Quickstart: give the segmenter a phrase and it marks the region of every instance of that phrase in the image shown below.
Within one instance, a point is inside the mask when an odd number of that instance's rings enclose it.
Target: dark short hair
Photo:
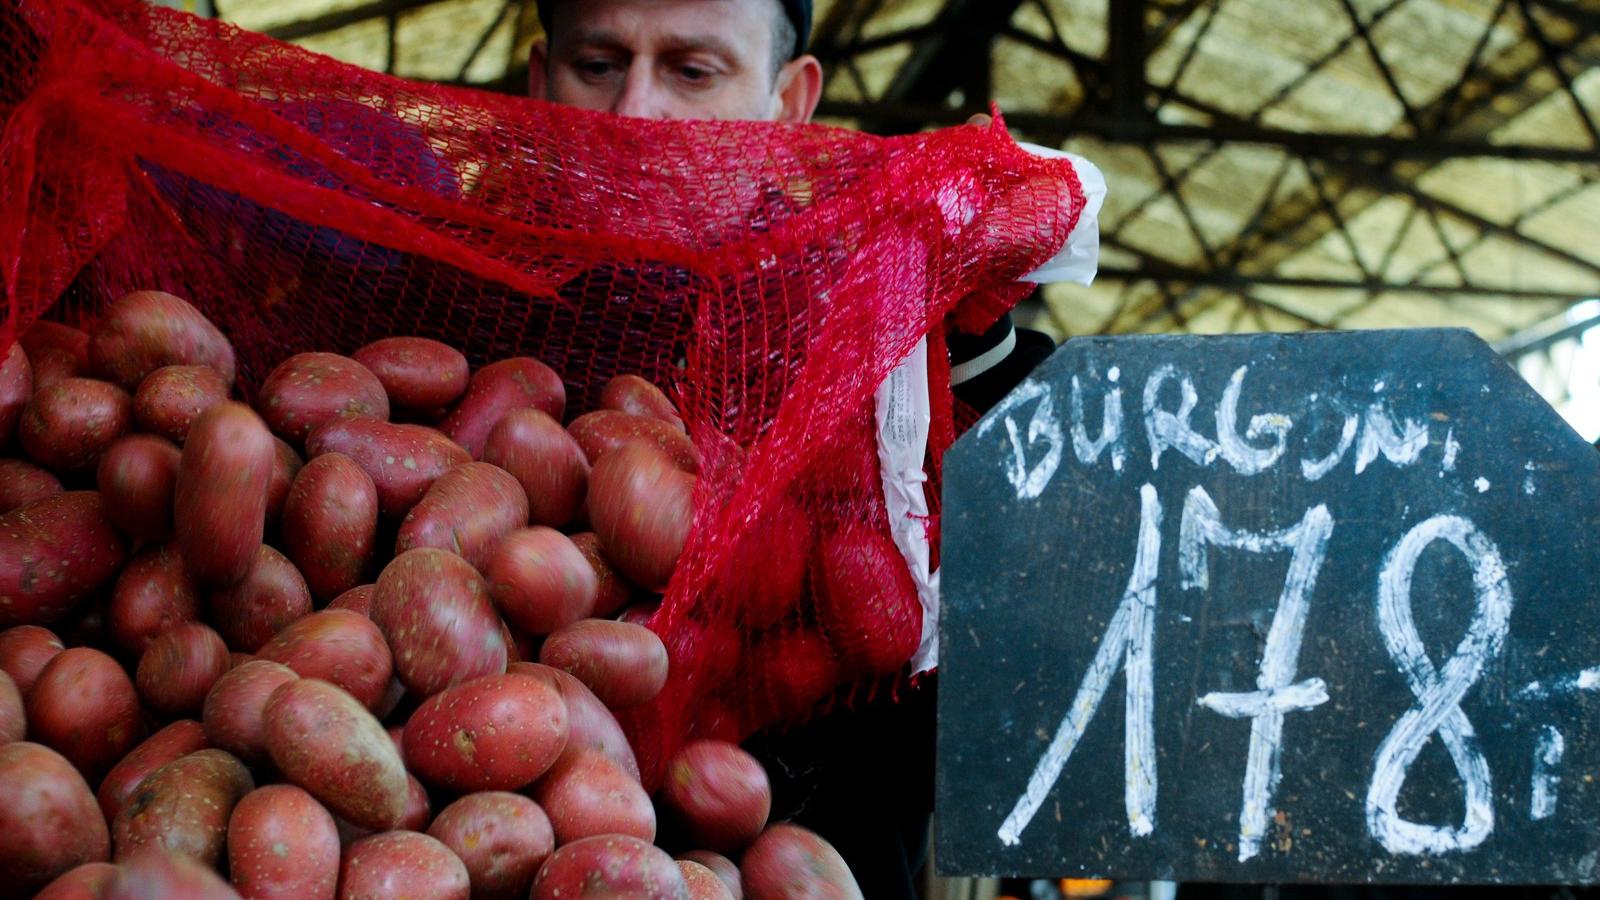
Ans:
[[[789,10],[781,0],[772,0],[777,7],[772,24],[772,49],[771,72],[774,80],[788,62],[798,57],[803,48],[799,46],[800,36]],[[563,5],[563,0],[536,0],[537,13],[547,34],[551,32],[556,9]]]

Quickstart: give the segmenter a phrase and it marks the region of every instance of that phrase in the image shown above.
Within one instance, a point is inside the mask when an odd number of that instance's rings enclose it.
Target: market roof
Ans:
[[[1103,273],[1093,288],[1057,287],[1023,315],[1060,336],[1100,332],[1277,330],[1461,324],[1497,341],[1600,293],[1600,1],[1577,0],[819,0],[814,50],[827,66],[824,119],[886,133],[958,123],[993,97],[1019,137],[1080,152],[1103,167],[1111,189],[1103,216]],[[532,0],[187,0],[189,6],[376,70],[517,92],[525,85],[527,51],[539,30]]]

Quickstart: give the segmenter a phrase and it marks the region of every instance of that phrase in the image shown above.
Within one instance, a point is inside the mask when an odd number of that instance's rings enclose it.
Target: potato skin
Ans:
[[[771,808],[771,788],[767,773],[755,758],[731,742],[702,740],[688,743],[668,763],[661,789],[661,800],[693,845],[726,854],[735,854],[758,836],[766,825]]]
[[[434,481],[451,468],[472,460],[467,451],[435,429],[413,424],[397,424],[369,419],[338,419],[327,423],[312,431],[306,439],[307,456],[313,458],[329,452],[342,453],[349,457],[372,478],[378,494],[380,513],[391,518],[400,518],[422,498]]]
[[[32,367],[20,343],[14,343],[0,358],[0,452],[9,450],[15,435],[23,410],[30,399],[34,390]]]
[[[278,688],[299,678],[295,672],[282,664],[267,660],[251,659],[236,666],[219,678],[208,694],[203,706],[202,723],[205,735],[212,744],[233,754],[251,765],[258,765],[270,761],[266,745],[263,718],[267,702]]]
[[[283,545],[288,556],[300,570],[314,597],[325,602],[360,584],[373,558],[378,522],[378,493],[370,476],[350,458],[340,453],[327,453],[310,460],[297,475],[286,499],[283,514]]]
[[[71,491],[50,496],[0,516],[0,596],[8,599],[0,608],[0,627],[24,624],[44,625],[54,621],[109,581],[127,559],[125,543],[106,517],[105,505],[97,491]],[[52,577],[38,577],[47,571]]]
[[[313,429],[327,422],[342,418],[365,418],[387,421],[390,413],[388,396],[376,376],[358,361],[337,354],[320,352],[294,354],[274,368],[262,383],[257,404],[270,430],[294,445],[301,445]]]
[[[255,788],[251,774],[237,758],[220,749],[203,749],[170,762],[145,778],[126,801],[112,825],[114,856],[119,864],[148,849],[188,856],[209,867],[216,867],[225,849],[228,819],[236,803]]]
[[[559,376],[550,368],[537,360],[526,357],[514,357],[490,364],[473,373],[464,396],[441,423],[440,430],[468,451],[474,460],[480,458],[489,433],[507,412],[520,408],[536,408],[558,420],[562,418],[566,404],[565,387]]]
[[[525,408],[507,412],[490,431],[486,439],[482,456],[483,461],[504,469],[517,479],[527,496],[530,509],[529,520],[534,524],[561,528],[573,521],[581,508],[586,491],[590,465],[577,441],[552,417],[539,409]]]
[[[96,485],[105,502],[108,517],[122,532],[139,541],[158,541],[169,537],[172,531],[174,493],[181,453],[177,447],[163,438],[151,435],[132,434],[119,439],[101,454],[97,469]]]
[[[597,590],[596,573],[570,538],[551,528],[538,527],[514,531],[503,538],[495,547],[481,570],[487,579],[495,605],[510,624],[530,634],[545,635],[593,614]]]
[[[170,543],[149,548],[136,555],[118,577],[112,592],[108,613],[108,626],[116,643],[129,653],[142,655],[149,643],[163,632],[182,624],[197,621],[200,615],[201,599],[199,592],[184,569],[182,559],[176,546]]]
[[[558,846],[591,836],[624,834],[648,841],[655,840],[657,825],[655,810],[645,789],[613,760],[596,751],[581,751],[560,760],[532,789],[532,795],[550,818]]]
[[[97,800],[107,822],[115,821],[121,809],[143,781],[160,768],[184,756],[211,747],[201,725],[198,721],[185,719],[176,721],[157,732],[136,747],[110,770],[102,781],[97,792]]]
[[[279,784],[261,787],[244,796],[233,809],[229,822],[227,838],[228,869],[232,883],[245,896],[267,900],[332,900],[336,895],[341,852],[337,829],[332,815],[306,791],[292,785]]]
[[[566,706],[557,689],[545,680],[528,675],[510,673],[486,676],[456,685],[428,698],[410,717],[403,732],[404,758],[409,768],[428,783],[455,791],[515,790],[526,786],[545,773],[565,749],[569,731]]]
[[[439,341],[420,337],[391,337],[372,342],[353,353],[352,358],[370,370],[382,385],[394,407],[415,411],[427,411],[446,407],[458,400],[467,389],[470,373],[467,358],[455,349]]]
[[[595,751],[607,756],[636,781],[640,779],[640,771],[634,751],[614,714],[579,680],[567,672],[534,662],[517,662],[508,667],[508,672],[537,676],[555,686],[560,693],[568,713],[568,742],[561,756],[571,756],[583,751]]]
[[[145,850],[120,864],[116,875],[107,886],[104,900],[239,900],[239,895],[211,869],[185,855],[164,853],[158,850]]]
[[[200,623],[184,623],[164,632],[151,641],[139,661],[136,672],[136,684],[141,698],[147,707],[166,718],[188,715],[199,715],[205,698],[214,684],[231,666],[229,651],[222,638],[210,627]]]
[[[120,867],[106,862],[93,862],[80,865],[62,874],[34,896],[34,900],[100,900],[105,894],[111,882],[120,871]]]
[[[397,556],[415,548],[430,547],[456,552],[480,571],[486,567],[489,555],[504,536],[527,524],[529,512],[527,497],[517,479],[502,469],[486,463],[469,462],[447,471],[434,482],[423,497],[407,514],[399,530],[396,546]]]
[[[525,900],[535,874],[554,849],[554,837],[548,817],[534,801],[519,794],[500,791],[487,791],[467,794],[449,805],[436,816],[427,833],[450,848],[466,865],[474,900]]]
[[[475,569],[458,555],[431,547],[407,551],[390,563],[378,577],[370,614],[392,649],[397,677],[415,694],[426,698],[452,685],[481,676],[505,672],[508,650],[501,623],[488,597],[487,586]]]
[[[254,564],[241,580],[210,595],[211,617],[231,649],[253,654],[284,627],[310,613],[314,607],[310,591],[298,569],[276,549],[264,544],[256,548]]]
[[[56,473],[67,474],[88,471],[94,467],[103,451],[131,429],[133,418],[132,397],[125,391],[111,382],[82,378],[68,378],[36,390],[23,412],[18,427],[19,443],[30,458]]]
[[[141,430],[167,439],[181,446],[185,442],[195,420],[204,412],[228,399],[229,386],[215,369],[201,365],[174,365],[160,368],[152,372],[141,381],[133,397],[134,418]]]
[[[25,709],[21,693],[10,676],[0,670],[0,745],[21,741],[26,733],[26,718]]]
[[[103,652],[85,647],[73,647],[56,654],[42,670],[25,699],[30,737],[67,757],[91,782],[98,782],[105,773],[144,737],[143,714],[134,685],[118,662]]]
[[[27,695],[43,668],[53,657],[64,649],[64,644],[55,633],[44,627],[32,625],[20,625],[0,631],[0,670],[10,676],[23,696]]]
[[[700,862],[679,858],[677,864],[688,888],[690,900],[733,900],[734,896],[720,875]]]
[[[212,367],[230,387],[234,383],[236,364],[232,347],[219,330],[185,299],[159,291],[135,291],[114,302],[90,337],[89,356],[92,368],[131,391],[151,372],[168,365],[203,365]]]
[[[620,374],[608,381],[602,390],[599,403],[602,408],[660,419],[680,431],[686,430],[680,413],[661,389],[643,377],[633,374]]]
[[[606,409],[588,412],[574,420],[566,427],[582,449],[591,466],[597,465],[601,458],[626,445],[639,444],[661,451],[682,471],[692,474],[699,472],[699,454],[683,429],[656,417]]]
[[[40,744],[18,741],[0,746],[0,835],[0,877],[8,890],[17,890],[24,896],[79,865],[109,860],[110,846],[107,826],[83,776],[63,756]]]
[[[595,896],[624,896],[641,900],[689,900],[687,886],[674,860],[663,851],[643,840],[626,835],[607,834],[582,839],[560,846],[543,865],[535,880],[528,900],[564,900],[572,897]]]
[[[724,884],[733,900],[742,900],[743,896],[742,884],[738,867],[729,859],[712,851],[698,850],[678,855],[678,859],[696,862],[712,872]]]
[[[348,693],[330,683],[314,679],[299,679],[279,687],[268,700],[263,713],[264,736],[271,759],[289,781],[303,788],[335,814],[360,827],[382,830],[397,826],[406,812],[409,790],[405,769],[391,740],[376,718]]]
[[[696,478],[674,467],[662,453],[641,444],[628,444],[606,454],[593,466],[587,499],[589,517],[607,559],[632,581],[660,593],[665,588],[686,545],[693,522]]]
[[[612,710],[624,709],[643,704],[654,698],[665,685],[668,671],[667,651],[660,638],[646,627],[626,622],[598,619],[586,619],[567,626],[551,634],[540,648],[540,663],[571,673],[587,686]]]
[[[376,709],[388,690],[393,673],[393,664],[390,650],[377,626],[368,618],[354,611],[328,609],[305,616],[286,626],[258,650],[256,658],[285,664],[303,678],[318,678],[342,688],[371,711]]]
[[[863,896],[844,860],[830,844],[811,831],[791,824],[779,824],[766,829],[746,851],[741,861],[740,870],[744,891],[753,898],[783,898],[787,900],[862,900]]]
[[[468,900],[471,892],[470,877],[463,862],[441,842],[425,834],[409,831],[393,831],[363,838],[352,844],[345,853],[340,872],[341,898],[345,900],[382,900],[403,896],[427,897],[433,900]]]
[[[571,536],[572,541],[589,563],[596,576],[596,597],[593,617],[608,617],[620,610],[630,602],[636,589],[605,557],[597,535],[592,532],[579,532]]]
[[[269,484],[277,452],[272,436],[258,416],[246,406],[229,401],[207,410],[196,420],[182,452],[174,502],[175,535],[187,572],[202,586],[226,587],[242,581],[254,566],[264,533]]]
[[[63,488],[59,479],[45,469],[21,459],[0,459],[0,514],[7,513],[40,499],[61,493]]]

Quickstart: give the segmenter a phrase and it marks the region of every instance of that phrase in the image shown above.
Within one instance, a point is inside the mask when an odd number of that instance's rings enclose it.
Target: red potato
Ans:
[[[898,672],[914,654],[921,640],[922,608],[905,559],[890,538],[867,526],[853,526],[823,535],[819,543],[812,577],[813,593],[818,623],[844,669],[853,674],[885,675]]]
[[[654,698],[665,685],[668,672],[667,652],[660,638],[646,627],[629,623],[598,619],[586,619],[553,632],[541,647],[539,662],[570,673],[587,686],[612,710],[624,709],[643,704]]]
[[[545,773],[565,749],[569,733],[568,712],[558,690],[542,678],[522,674],[487,675],[449,688],[425,700],[407,721],[403,734],[404,758],[409,769],[430,784],[455,791],[516,790],[526,786]]]
[[[370,617],[372,598],[375,591],[375,584],[363,584],[352,588],[340,594],[328,605],[327,609],[346,609]]]
[[[61,651],[46,664],[25,698],[30,738],[65,755],[92,783],[96,781],[144,737],[142,712],[134,685],[117,661],[103,652],[85,647],[76,647]]]
[[[623,374],[614,377],[603,387],[599,402],[602,408],[659,419],[671,425],[679,431],[686,431],[681,415],[676,407],[661,389],[643,377],[633,374]]]
[[[814,542],[811,523],[802,507],[787,494],[774,497],[755,524],[739,537],[739,547],[732,555],[734,563],[720,573],[716,590],[738,613],[742,626],[751,632],[771,628],[798,617]],[[761,565],[752,566],[743,561],[761,559]]]
[[[344,690],[317,679],[302,679],[282,685],[269,699],[263,713],[264,734],[270,757],[288,781],[307,790],[332,812],[359,827],[387,830],[399,823],[406,812],[409,790],[404,766],[389,737],[376,718]]]
[[[590,616],[594,611],[597,588],[596,574],[572,540],[551,528],[537,527],[511,532],[495,547],[483,569],[494,602],[508,623],[530,634],[544,635]]]
[[[283,510],[283,548],[301,572],[314,598],[328,600],[360,584],[373,558],[378,521],[378,492],[370,476],[348,457],[340,453],[326,453],[311,460],[296,476]]]
[[[584,751],[595,751],[607,756],[635,780],[639,780],[640,772],[634,751],[614,714],[581,681],[564,671],[533,662],[513,663],[507,670],[512,673],[534,675],[546,680],[557,688],[567,709],[569,732],[563,758]]]
[[[633,582],[660,593],[665,588],[687,542],[693,521],[696,478],[674,467],[664,455],[643,445],[629,444],[605,455],[594,467],[589,481],[588,514],[606,558]]]
[[[548,818],[538,805],[523,795],[500,791],[488,791],[465,795],[442,810],[428,829],[428,834],[444,844],[462,860],[468,872],[473,900],[525,900],[538,869],[554,850],[554,835]]]
[[[458,400],[467,389],[470,373],[467,359],[458,351],[438,341],[420,337],[390,337],[370,343],[352,354],[352,358],[370,370],[382,385],[394,407],[415,411],[427,411],[446,407]]]
[[[132,434],[119,439],[101,454],[97,470],[96,485],[105,501],[107,516],[123,532],[138,541],[161,541],[171,535],[174,492],[181,453],[176,446],[162,438],[151,435]]]
[[[185,442],[194,422],[203,412],[228,400],[229,386],[215,369],[202,365],[176,365],[163,367],[152,372],[141,381],[134,395],[134,416],[139,428],[146,432],[163,437],[180,445]]]
[[[615,618],[619,621],[637,625],[647,627],[661,608],[661,600],[649,600],[631,604],[623,608]]]
[[[89,352],[91,368],[132,391],[152,372],[167,365],[203,365],[213,367],[230,387],[235,378],[235,357],[232,347],[219,330],[186,300],[160,291],[137,291],[114,301],[90,336]]]
[[[120,864],[116,875],[109,884],[102,900],[239,900],[239,895],[211,869],[186,856],[169,854],[155,850],[147,850]]]
[[[770,722],[795,720],[804,716],[840,683],[839,668],[827,643],[815,629],[803,628],[792,631],[772,634],[759,639],[747,653],[746,658],[755,662],[746,672],[749,696],[761,698],[771,712]]]
[[[39,674],[48,662],[64,649],[64,644],[55,633],[43,627],[32,625],[20,625],[0,631],[0,670],[6,673],[15,683],[19,691],[24,697],[29,693]]]
[[[265,421],[274,433],[297,445],[302,444],[313,429],[329,421],[344,418],[363,418],[387,421],[390,412],[389,401],[383,386],[372,372],[355,360],[332,353],[308,352],[291,356],[276,367],[262,383],[257,404]]]
[[[253,659],[240,664],[226,673],[214,684],[203,705],[202,720],[205,735],[212,744],[233,754],[251,765],[258,765],[269,761],[263,719],[266,704],[278,688],[299,678],[295,672],[284,665],[266,660]]]
[[[525,408],[507,412],[488,433],[482,454],[482,461],[499,467],[513,475],[522,486],[529,502],[530,520],[533,524],[562,528],[576,517],[585,496],[590,466],[581,448],[557,420],[540,410]]]
[[[167,764],[197,751],[210,748],[210,744],[200,723],[187,719],[177,721],[160,730],[136,747],[110,770],[100,784],[97,794],[97,800],[107,822],[115,821],[122,808],[146,778]]]
[[[621,447],[638,444],[657,450],[667,456],[676,467],[692,475],[699,472],[699,455],[689,437],[679,428],[658,418],[606,409],[601,409],[580,416],[568,424],[568,430],[583,450],[591,466],[597,465],[602,458]]]
[[[594,751],[581,751],[560,760],[532,789],[532,796],[550,818],[558,847],[590,836],[626,834],[647,841],[654,841],[657,827],[656,813],[648,795],[638,781],[607,756]]]
[[[418,778],[408,773],[406,777],[408,790],[405,810],[399,822],[390,831],[408,831],[425,832],[431,820],[431,806],[427,789]],[[380,832],[380,830],[358,827],[336,816],[334,820],[341,847],[347,847],[359,840]]]
[[[696,741],[685,746],[669,761],[661,789],[661,799],[694,845],[725,853],[736,853],[757,836],[766,825],[771,808],[771,786],[766,772],[755,758],[733,743],[718,741]]]
[[[214,684],[232,666],[228,650],[222,638],[211,627],[198,623],[184,623],[162,633],[151,641],[139,661],[136,674],[137,691],[147,707],[164,717],[200,714],[205,699]]]
[[[12,345],[0,359],[0,451],[8,450],[16,433],[17,426],[23,411],[34,391],[32,367],[20,343]]]
[[[370,710],[375,710],[385,697],[393,676],[393,663],[390,650],[377,626],[367,617],[348,609],[330,609],[307,615],[289,624],[258,650],[256,658],[285,664],[303,678],[318,678],[339,686]]]
[[[632,598],[634,587],[626,579],[604,556],[598,536],[591,532],[581,532],[571,536],[571,540],[584,556],[596,576],[596,596],[594,609],[592,613],[593,617],[607,617],[623,608]]]
[[[80,864],[108,861],[111,847],[105,821],[82,775],[60,754],[40,744],[20,741],[0,746],[0,836],[0,886],[25,896]]]
[[[100,900],[106,893],[110,884],[120,870],[119,866],[104,862],[92,862],[78,866],[63,874],[34,896],[34,900]]]
[[[267,501],[265,512],[265,520],[268,527],[276,526],[279,522],[291,486],[303,466],[304,462],[297,451],[284,440],[274,437],[274,444],[276,452],[271,476],[268,484]]]
[[[59,353],[74,366],[76,372],[88,372],[90,363],[89,357],[90,335],[81,329],[53,321],[40,319],[34,321],[20,337],[18,342],[31,359],[47,352]]]
[[[520,484],[508,472],[487,463],[469,462],[447,471],[434,482],[423,497],[407,514],[399,530],[396,546],[397,556],[413,549],[431,547],[456,552],[479,570],[485,568],[489,555],[502,538],[528,522],[528,500]]]
[[[201,600],[199,593],[184,569],[181,556],[173,544],[163,544],[143,551],[134,557],[115,582],[108,611],[108,625],[115,643],[132,654],[142,654],[154,638],[173,627],[198,620]]]
[[[701,863],[690,860],[679,859],[677,863],[682,874],[691,900],[734,900],[734,895],[718,874]]]
[[[715,689],[721,687],[735,677],[740,666],[746,635],[733,624],[718,616],[710,616],[708,621],[692,617],[693,613],[678,620],[673,628],[662,636],[668,655],[668,670],[683,683]]]
[[[63,492],[62,484],[55,476],[45,469],[20,459],[0,459],[0,514],[4,514],[33,502]]]
[[[719,854],[703,849],[682,854],[677,858],[681,861],[693,861],[713,872],[729,891],[732,900],[742,900],[743,896],[742,884],[738,867],[729,859]]]
[[[110,581],[126,559],[125,543],[108,521],[103,501],[97,492],[77,491],[55,494],[0,516],[0,627],[21,624],[46,624],[58,618]],[[47,578],[37,577],[43,571],[53,573]]]
[[[0,670],[0,745],[21,741],[26,733],[26,718],[22,695],[15,682]]]
[[[67,350],[54,347],[45,347],[34,353],[28,354],[33,381],[33,388],[35,393],[45,388],[71,378],[89,377],[92,373],[86,363],[81,363]]]
[[[754,900],[861,900],[863,896],[845,861],[829,843],[809,830],[790,824],[780,824],[767,828],[746,851],[741,861],[740,870],[744,891]]]
[[[231,586],[215,592],[210,597],[211,617],[231,649],[253,654],[284,627],[310,613],[314,606],[309,589],[299,571],[287,558],[270,546],[258,545],[254,564],[243,578]]]
[[[506,413],[519,408],[537,408],[558,421],[563,416],[566,400],[564,383],[554,371],[537,360],[525,357],[516,357],[489,364],[473,374],[465,394],[440,425],[440,430],[467,450],[474,459],[479,459],[489,433]]]
[[[396,900],[403,897],[425,897],[431,900],[467,900],[471,893],[470,877],[464,864],[450,849],[433,837],[412,831],[394,831],[365,837],[351,845],[345,853],[340,872],[340,900]]]
[[[228,820],[237,802],[256,788],[251,775],[237,758],[220,749],[202,749],[166,764],[145,778],[124,804],[112,824],[113,856],[119,864],[146,850],[188,856],[214,869],[225,853]]]
[[[204,412],[195,422],[183,450],[175,492],[174,517],[176,539],[188,573],[199,585],[224,587],[238,583],[253,571],[264,532],[269,484],[277,452],[272,436],[258,416],[242,404],[227,401]]]
[[[396,673],[408,689],[420,697],[429,697],[457,683],[505,671],[508,651],[500,620],[489,599],[486,584],[476,570],[461,557],[446,551],[425,547],[399,555],[379,574],[370,614],[388,642],[394,656]]]
[[[689,900],[688,888],[676,863],[668,854],[644,840],[624,835],[608,835],[587,838],[560,846],[543,865],[534,881],[529,900],[563,900],[576,897],[625,897],[631,900]]]
[[[228,825],[227,844],[228,871],[233,885],[245,896],[267,900],[329,900],[335,897],[340,866],[341,847],[333,816],[301,788],[281,784],[261,787],[242,798],[233,809]]]
[[[126,391],[108,382],[82,378],[68,378],[36,390],[23,412],[17,431],[20,445],[32,460],[57,473],[76,473],[92,469],[105,449],[130,430],[132,423],[132,400]]]
[[[395,424],[368,419],[343,419],[330,422],[313,431],[306,439],[307,456],[312,458],[331,452],[343,453],[354,461],[372,478],[378,494],[380,513],[398,519],[418,502],[437,478],[453,467],[472,460],[467,451],[436,430],[420,425]]]

